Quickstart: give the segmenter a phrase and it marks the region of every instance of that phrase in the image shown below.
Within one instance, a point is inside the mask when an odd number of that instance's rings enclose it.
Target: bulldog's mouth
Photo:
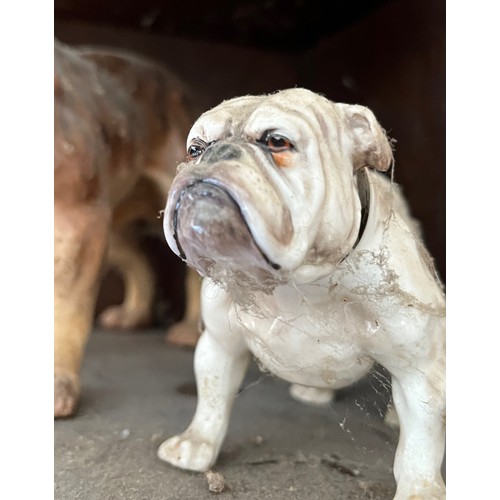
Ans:
[[[208,180],[200,180],[187,185],[181,192],[177,200],[173,214],[173,234],[181,258],[205,276],[212,276],[214,267],[220,268],[221,266],[229,271],[262,271],[279,270],[280,266],[270,260],[255,242],[244,216],[239,205],[230,193],[222,187]]]

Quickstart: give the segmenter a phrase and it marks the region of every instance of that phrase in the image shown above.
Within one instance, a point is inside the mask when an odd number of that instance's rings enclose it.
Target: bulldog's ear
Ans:
[[[344,115],[344,122],[348,132],[353,140],[353,163],[354,171],[366,166],[374,168],[381,171],[385,171],[389,169],[393,160],[393,155],[391,146],[385,132],[377,121],[372,111],[365,107],[358,105],[337,104],[342,108]]]

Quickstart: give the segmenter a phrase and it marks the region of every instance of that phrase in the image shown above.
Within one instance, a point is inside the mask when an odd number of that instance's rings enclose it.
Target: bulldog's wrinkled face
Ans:
[[[164,219],[164,229],[168,243],[174,252],[203,275],[224,282],[235,280],[244,285],[264,289],[289,279],[302,269],[317,271],[337,265],[349,251],[357,237],[360,221],[360,203],[357,195],[353,172],[358,168],[371,165],[382,170],[388,168],[392,155],[386,138],[370,111],[363,107],[335,104],[320,96],[304,89],[290,89],[271,95],[242,97],[226,101],[201,116],[194,125],[187,140],[187,161],[180,165],[169,194]]]

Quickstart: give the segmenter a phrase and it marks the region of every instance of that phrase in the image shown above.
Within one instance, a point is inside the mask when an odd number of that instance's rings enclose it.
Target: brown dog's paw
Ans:
[[[150,314],[135,310],[128,309],[122,305],[107,307],[99,316],[97,320],[98,325],[105,329],[121,330],[134,329],[142,327],[147,327],[151,325],[151,319]]]
[[[72,416],[76,411],[79,399],[80,391],[78,380],[76,376],[68,374],[55,373],[54,380],[54,417],[57,418]]]
[[[168,329],[165,338],[166,343],[184,347],[195,347],[200,335],[199,321],[182,321],[175,324]]]

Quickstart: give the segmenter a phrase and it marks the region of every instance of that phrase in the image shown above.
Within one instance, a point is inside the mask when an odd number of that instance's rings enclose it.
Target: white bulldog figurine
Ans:
[[[165,236],[172,250],[203,276],[202,311],[204,330],[196,348],[194,361],[198,393],[197,410],[187,431],[162,443],[157,456],[175,466],[196,471],[206,471],[215,463],[226,433],[231,408],[252,354],[271,372],[305,390],[310,387],[320,395],[356,382],[377,362],[391,372],[393,398],[401,429],[394,466],[398,500],[444,499],[445,487],[440,472],[445,444],[445,295],[417,228],[396,185],[381,173],[392,165],[392,150],[385,134],[370,110],[361,106],[334,103],[308,90],[295,88],[268,95],[230,99],[202,115],[194,125],[187,140],[188,160],[180,165],[167,200],[164,221]]]

